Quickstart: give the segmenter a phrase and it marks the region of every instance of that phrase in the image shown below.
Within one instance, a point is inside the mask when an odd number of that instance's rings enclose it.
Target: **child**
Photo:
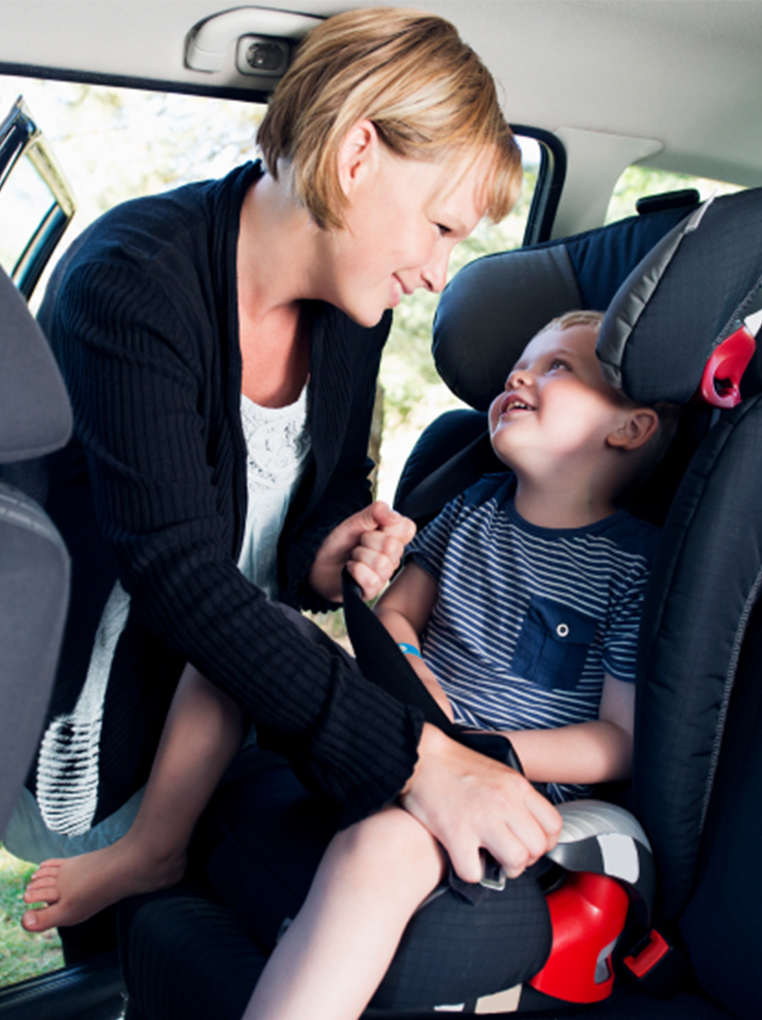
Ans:
[[[582,796],[591,784],[628,778],[631,768],[636,640],[643,594],[658,530],[615,508],[615,498],[654,464],[665,445],[669,428],[653,408],[636,405],[605,383],[594,350],[602,315],[584,312],[554,320],[530,342],[489,411],[492,448],[515,476],[488,476],[446,508],[409,546],[405,567],[380,600],[376,611],[448,716],[473,727],[507,732],[530,780],[547,784],[554,801]],[[410,812],[392,806],[338,834],[327,850],[302,909],[277,946],[250,1001],[244,1020],[339,1020],[359,1017],[384,975],[410,917],[444,877],[448,863],[440,846]]]

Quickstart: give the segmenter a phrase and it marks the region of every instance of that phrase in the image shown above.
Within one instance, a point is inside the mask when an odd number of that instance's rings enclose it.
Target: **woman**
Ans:
[[[376,593],[398,562],[408,525],[380,504],[368,509],[366,449],[378,361],[389,328],[389,309],[418,287],[441,290],[452,246],[470,233],[485,212],[499,220],[514,201],[521,171],[518,149],[498,107],[491,77],[447,22],[427,14],[375,9],[342,14],[312,31],[273,98],[257,137],[265,160],[236,170],[222,181],[197,185],[116,208],[88,231],[62,268],[48,328],[71,394],[78,439],[53,465],[48,506],[74,557],[72,610],[48,724],[26,796],[5,836],[10,848],[31,859],[78,854],[111,843],[127,830],[135,813],[182,668],[202,674],[255,721],[259,745],[284,754],[304,783],[343,804],[347,822],[377,809],[402,791],[406,805],[445,845],[461,878],[478,879],[482,845],[515,874],[549,848],[560,826],[556,813],[520,776],[455,744],[362,678],[345,657],[305,632],[305,623],[268,599],[276,596],[293,607],[319,608],[340,601],[340,571],[347,562],[367,597]],[[34,927],[76,921],[51,909]]]

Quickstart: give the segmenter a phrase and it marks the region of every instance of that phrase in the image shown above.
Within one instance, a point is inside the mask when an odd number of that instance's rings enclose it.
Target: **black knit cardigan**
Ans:
[[[140,199],[117,208],[92,226],[70,255],[43,316],[74,404],[75,440],[52,460],[48,510],[64,535],[73,558],[72,604],[50,718],[71,711],[81,689],[102,608],[117,576],[131,596],[130,618],[118,645],[107,692],[100,751],[97,821],[117,808],[146,780],[171,695],[186,660],[242,705],[257,723],[260,743],[286,754],[304,781],[346,805],[348,819],[362,816],[393,798],[414,768],[421,717],[383,693],[330,651],[310,644],[236,569],[246,517],[246,451],[240,419],[241,364],[236,293],[236,249],[242,200],[262,170],[250,163],[221,181],[190,185],[160,197]],[[360,328],[334,307],[311,305],[311,357],[307,412],[313,452],[304,479],[291,505],[279,547],[280,599],[294,606],[318,608],[305,580],[316,549],[332,526],[369,502],[367,443],[378,365],[391,317],[372,329]]]

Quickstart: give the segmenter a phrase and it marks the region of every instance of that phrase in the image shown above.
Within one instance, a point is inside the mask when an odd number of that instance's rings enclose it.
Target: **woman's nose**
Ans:
[[[449,252],[434,260],[433,260],[421,270],[421,277],[424,286],[429,292],[439,293],[443,290],[447,280],[447,271],[449,259]]]

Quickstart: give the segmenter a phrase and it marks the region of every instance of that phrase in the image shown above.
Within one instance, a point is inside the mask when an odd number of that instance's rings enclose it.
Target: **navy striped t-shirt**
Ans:
[[[550,529],[533,525],[521,518],[514,506],[515,480],[511,474],[488,475],[448,505],[410,544],[407,555],[438,582],[438,597],[422,639],[422,653],[451,702],[456,720],[480,729],[505,730],[552,728],[597,719],[605,672],[622,681],[634,682],[637,640],[644,591],[660,530],[621,510],[589,526],[573,529]],[[549,784],[550,797],[558,802],[590,794],[587,787]]]

